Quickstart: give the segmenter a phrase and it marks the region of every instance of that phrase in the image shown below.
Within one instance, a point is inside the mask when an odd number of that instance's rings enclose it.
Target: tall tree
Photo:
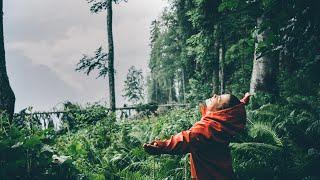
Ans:
[[[278,59],[275,55],[276,53],[272,52],[271,48],[272,41],[275,37],[270,26],[270,21],[273,17],[272,16],[273,9],[278,2],[273,0],[263,1],[253,1],[251,2],[247,1],[239,2],[231,0],[226,0],[219,6],[220,10],[224,9],[228,9],[227,13],[231,14],[235,13],[239,15],[244,12],[252,17],[256,19],[256,24],[254,33],[255,43],[254,56],[252,72],[250,84],[250,92],[253,93],[258,92],[262,92],[274,95],[278,94],[277,93],[277,85],[276,81],[277,77]]]
[[[159,103],[159,102],[164,99],[161,97],[161,91],[159,84],[159,78],[157,78],[157,70],[161,56],[160,50],[161,48],[161,43],[160,39],[161,35],[160,28],[160,21],[156,20],[153,20],[151,24],[150,39],[150,43],[151,51],[149,63],[148,65],[151,71],[151,74],[148,80],[148,101],[151,102],[155,102]]]
[[[97,56],[101,58],[99,59],[94,60],[94,58],[91,58],[85,55],[78,65],[77,71],[78,70],[85,70],[88,74],[92,71],[90,70],[96,69],[96,68],[100,70],[99,76],[104,76],[108,75],[109,85],[109,94],[110,100],[109,104],[112,111],[115,111],[116,107],[115,92],[115,83],[114,76],[115,72],[114,67],[114,52],[113,31],[113,27],[112,29],[113,22],[113,18],[112,3],[119,3],[121,0],[86,0],[93,5],[90,8],[91,12],[96,13],[97,13],[103,10],[106,10],[107,16],[106,15],[107,33],[107,42],[108,42],[107,46],[108,50],[107,55],[103,55],[102,50],[100,47],[96,52],[101,53]],[[107,61],[107,67],[105,62],[105,61]],[[126,0],[122,0],[124,1],[126,2]]]
[[[194,8],[195,4],[193,1],[187,0],[174,0],[173,6],[175,7],[174,9],[176,12],[177,23],[177,27],[175,29],[177,33],[179,40],[179,45],[181,50],[180,55],[179,67],[181,68],[181,72],[178,74],[181,75],[181,80],[180,97],[183,101],[185,104],[186,100],[186,92],[187,92],[189,88],[189,84],[188,80],[194,75],[196,66],[196,59],[194,54],[188,53],[188,42],[187,42],[190,37],[191,36],[197,33],[190,20],[189,11]]]
[[[276,75],[278,61],[273,57],[269,54],[261,54],[261,52],[259,52],[259,45],[268,39],[268,30],[263,30],[262,32],[258,32],[263,22],[264,17],[260,17],[258,18],[257,19],[257,27],[258,29],[256,33],[256,40],[254,56],[252,74],[250,86],[250,92],[253,93],[259,92],[264,92],[272,94],[276,94],[275,90],[277,85],[276,83],[276,79],[277,73]]]
[[[113,33],[112,24],[113,26],[112,19],[112,0],[107,0],[107,24],[108,42],[108,60],[109,76],[108,74],[109,80],[109,90],[110,102],[110,106],[113,111],[115,111],[116,106],[115,93],[115,89],[114,70],[114,48],[113,37]]]
[[[8,113],[10,119],[12,119],[14,111],[15,101],[15,96],[13,91],[11,88],[7,74],[6,66],[5,51],[4,43],[3,24],[3,1],[1,0],[0,3],[1,14],[0,27],[0,53],[0,113],[4,112]]]
[[[219,32],[218,25],[215,25],[214,36],[215,36],[214,41],[214,49],[213,49],[215,53],[214,59],[215,59],[212,64],[213,68],[212,73],[213,71],[212,78],[212,94],[218,94],[219,92],[219,62],[220,46],[218,37]]]
[[[225,43],[224,35],[221,31],[221,34],[219,38],[217,39],[220,43],[219,44],[219,73],[220,89],[220,94],[223,94],[225,91],[225,77],[224,66],[225,62],[224,64],[225,58],[225,48],[226,50]],[[222,27],[220,24],[220,28],[222,31]]]
[[[161,17],[160,21],[154,21],[151,25],[151,54],[149,63],[149,67],[151,70],[151,74],[148,87],[150,94],[149,98],[151,102],[164,103],[172,102],[177,100],[176,92],[177,88],[177,81],[176,77],[181,77],[180,67],[181,65],[180,61],[180,56],[181,48],[179,42],[179,38],[176,30],[177,26],[177,21],[175,17],[175,13],[171,11],[164,11]],[[162,29],[160,25],[167,27]]]
[[[209,96],[214,92],[217,93],[219,88],[219,60],[217,54],[217,47],[220,45],[217,41],[218,34],[217,32],[218,8],[220,1],[202,0],[193,0],[194,6],[191,7],[188,12],[189,20],[192,24],[194,29],[195,29],[196,33],[190,36],[187,41],[188,43],[188,53],[194,55],[196,61],[195,68],[196,66],[194,76],[189,79],[190,85],[190,90],[188,94],[188,99],[192,101],[197,101],[205,98]],[[198,88],[200,84],[206,86],[202,88]]]

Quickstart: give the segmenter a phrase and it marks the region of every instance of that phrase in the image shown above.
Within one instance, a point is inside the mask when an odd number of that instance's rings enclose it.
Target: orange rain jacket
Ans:
[[[183,131],[173,136],[169,139],[164,141],[154,141],[162,154],[182,154],[191,153],[190,158],[191,173],[192,179],[201,180],[228,180],[233,178],[232,162],[229,144],[230,140],[238,133],[244,129],[246,121],[246,117],[245,104],[249,102],[249,97],[241,100],[241,103],[231,108],[226,109],[214,112],[203,113],[201,120],[194,124],[189,130]]]

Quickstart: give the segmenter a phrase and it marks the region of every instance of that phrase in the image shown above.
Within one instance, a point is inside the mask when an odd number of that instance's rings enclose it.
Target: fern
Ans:
[[[276,179],[279,175],[279,171],[281,167],[281,163],[283,163],[282,156],[282,148],[273,145],[262,143],[234,143],[230,145],[232,150],[233,164],[234,170],[236,174],[238,179]]]
[[[276,132],[269,123],[257,122],[250,127],[248,133],[254,140],[256,142],[264,143],[273,145],[278,146],[283,146],[283,144]]]
[[[305,133],[310,140],[316,147],[320,148],[320,141],[319,137],[320,135],[320,120],[318,120],[311,123],[311,124],[307,129]]]
[[[307,134],[311,136],[313,135],[315,136],[319,136],[320,134],[320,120],[316,120],[318,121],[315,121],[307,128],[306,133]]]

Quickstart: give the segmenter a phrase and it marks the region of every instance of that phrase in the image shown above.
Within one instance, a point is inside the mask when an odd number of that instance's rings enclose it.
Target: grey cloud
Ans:
[[[49,68],[43,65],[38,65],[32,64],[31,60],[24,56],[18,51],[7,51],[7,60],[8,74],[10,78],[11,85],[15,93],[16,97],[16,110],[18,111],[24,108],[29,106],[33,106],[37,109],[50,109],[56,104],[63,102],[69,99],[75,99],[77,96],[77,92],[60,78],[58,75]]]
[[[88,77],[83,74],[74,72],[74,68],[78,59],[83,53],[88,54],[92,54],[99,44],[105,47],[106,38],[104,33],[106,28],[105,13],[93,14],[89,12],[89,5],[83,0],[69,0],[65,1],[61,0],[30,0],[26,1],[16,0],[4,1],[5,38],[6,42],[8,66],[9,74],[12,86],[17,96],[17,109],[27,106],[32,105],[40,109],[49,109],[57,103],[65,100],[69,100],[82,103],[108,99],[108,87],[106,79],[95,79],[95,76]],[[115,54],[117,105],[121,105],[125,102],[122,96],[123,82],[129,67],[133,65],[146,71],[150,51],[149,42],[149,32],[151,21],[157,17],[165,4],[162,0],[129,0],[129,3],[122,3],[114,6],[114,26]]]
[[[8,41],[35,41],[42,40],[53,41],[64,36],[66,31],[71,27],[83,27],[81,28],[89,27],[104,28],[104,24],[100,22],[104,18],[102,13],[99,15],[90,13],[87,3],[76,0],[61,1],[53,0],[48,0],[44,1],[34,0],[25,1],[17,0],[11,0],[6,2],[4,12],[4,24],[6,36]]]

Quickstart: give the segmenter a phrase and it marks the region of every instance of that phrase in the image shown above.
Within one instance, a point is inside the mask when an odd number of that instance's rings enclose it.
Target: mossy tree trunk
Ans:
[[[269,35],[268,29],[267,29],[260,32],[256,31],[255,36],[256,34],[256,40],[254,56],[252,73],[250,87],[250,93],[255,93],[260,92],[267,93],[273,95],[277,95],[277,82],[276,84],[277,74],[278,62],[277,58],[271,55],[270,53],[262,54],[258,51],[258,44],[263,42],[267,40]],[[258,31],[260,29],[263,22],[265,20],[263,16],[257,18],[257,27]]]

